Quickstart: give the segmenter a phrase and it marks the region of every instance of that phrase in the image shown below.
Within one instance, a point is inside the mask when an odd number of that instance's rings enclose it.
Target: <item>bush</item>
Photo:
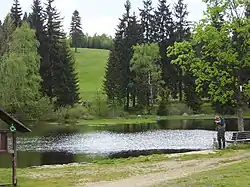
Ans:
[[[59,108],[55,113],[54,116],[56,117],[54,118],[56,121],[65,122],[70,122],[75,121],[80,119],[84,119],[89,117],[88,110],[84,106],[77,104],[76,104],[72,106]]]
[[[165,116],[169,115],[169,112],[168,107],[166,103],[162,101],[162,103],[161,101],[157,111],[157,115],[160,116]]]
[[[49,119],[53,118],[54,112],[54,108],[52,103],[51,105],[50,99],[47,97],[43,97],[36,101],[30,101],[29,104],[24,107],[20,109],[17,109],[14,115],[18,118],[24,120],[28,120],[32,119],[37,120],[51,120]]]
[[[175,103],[177,104],[172,104],[169,109],[169,115],[183,115],[185,113],[190,114],[188,115],[193,114],[192,108],[191,110],[186,104],[182,103]]]
[[[169,115],[169,109],[168,111],[169,103],[170,103],[169,100],[170,92],[168,90],[162,89],[161,89],[159,93],[160,97],[160,103],[157,111],[157,115],[161,116],[165,116]]]

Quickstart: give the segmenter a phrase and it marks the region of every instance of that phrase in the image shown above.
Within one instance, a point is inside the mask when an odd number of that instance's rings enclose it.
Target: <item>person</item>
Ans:
[[[217,135],[218,147],[219,149],[223,148],[221,149],[225,149],[225,128],[226,126],[224,118],[220,117],[221,116],[216,116],[215,118],[215,122],[217,126],[216,127],[217,131]]]

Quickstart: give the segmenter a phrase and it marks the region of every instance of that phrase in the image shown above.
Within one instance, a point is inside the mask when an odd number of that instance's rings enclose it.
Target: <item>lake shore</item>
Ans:
[[[127,124],[134,124],[151,123],[155,123],[160,120],[194,120],[192,119],[199,120],[210,120],[214,119],[215,116],[213,115],[207,115],[202,114],[198,115],[190,115],[184,116],[186,115],[166,116],[161,116],[163,117],[157,116],[135,116],[127,117],[107,118],[97,118],[85,120],[79,120],[77,123],[77,125],[108,125]],[[238,116],[230,115],[225,115],[227,116],[222,116],[226,118],[236,119],[237,117]],[[250,118],[250,116],[243,116],[248,119]]]
[[[20,169],[17,170],[19,186],[30,187],[35,185],[38,187],[50,187],[59,186],[63,187],[70,186],[78,186],[99,187],[114,186],[125,187],[128,183],[133,184],[141,184],[141,187],[146,182],[155,186],[165,185],[170,182],[174,185],[176,180],[186,176],[179,173],[186,173],[193,174],[211,169],[215,169],[219,167],[229,167],[239,161],[244,160],[250,165],[250,149],[245,147],[236,150],[230,149],[222,151],[209,151],[195,152],[183,154],[179,154],[165,155],[167,154],[158,155],[142,156],[133,158],[121,159],[110,159],[98,160],[94,162],[85,164],[76,164],[64,165],[60,167],[56,166],[48,166]],[[0,184],[9,182],[11,178],[11,169],[0,169]],[[241,175],[240,173],[237,173],[237,177]],[[208,180],[212,182],[213,178]],[[244,177],[247,173],[246,174],[242,175]],[[209,174],[213,177],[211,173]]]

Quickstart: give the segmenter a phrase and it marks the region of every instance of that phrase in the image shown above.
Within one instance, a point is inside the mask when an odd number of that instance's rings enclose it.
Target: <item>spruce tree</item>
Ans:
[[[14,0],[14,2],[11,8],[11,16],[14,22],[14,24],[16,27],[21,26],[22,22],[22,10],[20,6],[19,0]]]
[[[61,19],[59,14],[56,9],[53,5],[54,0],[48,0],[46,5],[45,18],[45,32],[46,36],[45,43],[46,48],[42,49],[47,51],[44,52],[44,59],[41,64],[41,68],[40,72],[43,79],[43,83],[42,86],[43,92],[51,98],[57,98],[56,104],[57,107],[75,104],[79,99],[79,95],[77,85],[77,80],[76,75],[74,71],[74,61],[72,55],[69,51],[68,45],[65,42],[65,33],[62,32]]]
[[[30,23],[30,27],[36,31],[36,37],[39,42],[38,51],[40,55],[40,74],[43,79],[45,78],[45,75],[47,71],[46,61],[46,57],[48,52],[47,47],[47,39],[45,31],[44,23],[45,19],[43,15],[43,9],[40,0],[33,0],[32,9],[32,11],[29,16],[28,21]],[[45,87],[45,83],[43,82],[41,82],[42,86],[42,91],[45,96],[46,94]]]
[[[72,39],[71,44],[74,49],[75,47],[75,52],[77,52],[77,48],[81,47],[81,40],[83,36],[83,34],[81,24],[81,16],[80,18],[79,13],[76,9],[73,13],[71,22],[70,31],[71,41]]]
[[[143,9],[139,9],[140,13],[141,20],[141,24],[143,29],[144,36],[144,40],[143,43],[150,43],[154,42],[154,19],[153,10],[154,10],[152,6],[152,0],[143,0],[143,5],[144,5]]]
[[[60,57],[59,59],[60,40],[63,35],[61,31],[61,19],[55,7],[51,6],[54,1],[55,0],[48,0],[45,11],[44,15],[45,25],[45,30],[46,38],[45,40],[46,44],[46,48],[44,52],[46,55],[44,56],[44,60],[41,65],[41,70],[40,70],[43,81],[42,87],[43,91],[47,95],[52,99],[52,98],[56,97],[54,90],[57,83],[56,82],[56,78],[54,75],[55,64],[60,63],[59,61]]]
[[[129,109],[130,97],[132,93],[133,99],[135,98],[134,89],[135,89],[132,85],[133,77],[130,71],[130,61],[133,55],[133,51],[132,46],[142,42],[143,37],[140,25],[139,25],[135,15],[131,16],[130,9],[131,11],[131,6],[130,1],[127,0],[124,6],[126,11],[123,16],[120,20],[114,41],[113,49],[111,50],[107,66],[104,84],[104,89],[106,92],[110,101],[114,102],[115,101],[120,104],[125,104],[125,109]]]
[[[116,104],[122,105],[123,103],[123,96],[121,96],[122,89],[121,85],[122,77],[119,73],[123,70],[122,67],[122,50],[124,47],[123,42],[123,38],[125,25],[123,21],[122,20],[119,24],[115,34],[114,43],[113,47],[110,52],[105,74],[104,86],[104,90],[107,95],[108,99],[108,102],[113,104],[118,103]]]
[[[178,0],[178,1],[174,6],[174,11],[175,29],[175,41],[180,42],[182,42],[190,38],[190,29],[189,24],[187,20],[188,13],[187,10],[187,6],[184,2],[184,0]],[[178,71],[178,84],[179,100],[182,101],[183,99],[183,74],[182,70],[179,66],[177,67]]]
[[[55,94],[57,98],[56,105],[59,106],[63,106],[72,105],[78,102],[79,100],[79,94],[78,79],[77,74],[75,71],[75,61],[74,56],[71,51],[69,43],[68,43],[66,38],[65,38],[61,40],[60,55],[60,63],[55,63],[54,70],[54,76],[56,77],[56,81],[57,85],[54,88],[54,94]]]
[[[159,0],[159,3],[156,11],[155,12],[155,34],[160,48],[161,62],[160,64],[162,69],[162,77],[165,82],[167,85],[166,86],[170,89],[168,90],[173,90],[175,89],[177,72],[175,66],[171,64],[171,58],[167,57],[166,55],[167,47],[172,46],[175,40],[174,31],[174,25],[172,15],[172,13],[170,9],[170,5],[169,4],[168,5],[166,0]]]

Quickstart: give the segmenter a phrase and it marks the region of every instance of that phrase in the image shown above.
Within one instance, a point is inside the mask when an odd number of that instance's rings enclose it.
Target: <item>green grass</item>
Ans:
[[[198,174],[192,175],[186,178],[176,180],[167,184],[159,185],[158,187],[178,186],[179,187],[246,187],[250,186],[250,159],[245,159],[247,160],[242,161],[239,163],[209,171],[203,172]]]
[[[87,100],[88,101],[92,99],[95,95],[98,89],[100,89],[102,86],[105,73],[105,69],[107,61],[109,55],[109,51],[107,50],[95,49],[89,49],[81,48],[83,49],[78,49],[78,53],[75,53],[76,65],[76,70],[78,74],[79,78],[80,90],[80,95],[83,100]]]
[[[214,154],[202,155],[197,154],[195,155],[185,156],[178,158],[169,158],[167,154],[158,155],[142,156],[134,158],[108,159],[100,160],[86,165],[72,166],[57,167],[47,168],[31,168],[19,169],[17,170],[18,182],[21,187],[34,187],[34,183],[36,187],[53,187],[82,186],[88,182],[106,181],[119,179],[128,177],[136,175],[145,175],[156,172],[162,172],[162,168],[157,170],[157,168],[152,168],[153,165],[163,161],[175,160],[179,160],[181,158],[188,160],[204,158],[224,157],[226,158],[237,154],[238,155],[248,150],[241,150],[241,153],[237,152],[240,150],[229,149],[224,151],[219,151]],[[11,169],[0,169],[0,184],[5,183],[10,183],[11,175]],[[243,174],[245,173],[237,173],[237,176]],[[248,147],[239,147],[239,149],[246,148]],[[243,168],[239,171],[243,172]]]
[[[211,119],[210,120],[214,119],[214,115],[199,115],[181,116],[167,116],[158,118],[157,116],[153,115],[151,116],[133,117],[126,117],[108,118],[97,118],[85,120],[81,120],[76,124],[81,125],[108,125],[127,124],[135,124],[152,123],[156,123],[158,119],[163,120],[190,120],[194,119],[199,120],[197,119],[203,120],[201,119],[207,120]],[[224,116],[227,118],[237,118],[237,116]],[[250,118],[250,116],[243,116],[246,118]]]

